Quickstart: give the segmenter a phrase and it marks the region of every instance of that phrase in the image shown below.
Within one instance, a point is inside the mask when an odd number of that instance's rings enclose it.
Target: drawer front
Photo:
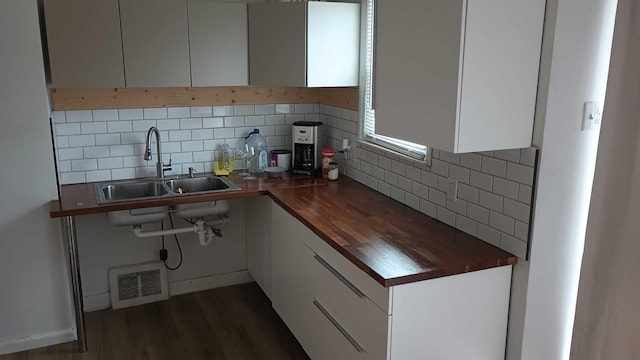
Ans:
[[[311,330],[310,334],[303,345],[307,353],[312,360],[359,360],[370,359],[363,347],[354,338],[332,315],[319,301],[313,298],[310,294],[306,293],[305,309],[308,311],[308,324]]]
[[[383,360],[387,358],[387,345],[389,321],[389,316],[375,304],[361,291],[355,285],[351,283],[321,257],[314,253],[310,253],[306,260],[308,271],[309,280],[305,285],[314,298],[363,348],[370,358]]]

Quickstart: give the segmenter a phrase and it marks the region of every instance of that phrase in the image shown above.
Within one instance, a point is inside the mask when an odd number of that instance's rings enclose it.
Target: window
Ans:
[[[374,12],[375,0],[364,0],[362,4],[366,6],[365,12],[364,33],[363,55],[364,62],[363,66],[364,72],[362,79],[364,83],[360,85],[363,102],[362,122],[363,124],[363,133],[365,140],[416,160],[426,162],[430,158],[427,146],[416,144],[406,141],[375,134],[375,111],[373,101],[373,84],[374,80],[373,76],[374,62]]]

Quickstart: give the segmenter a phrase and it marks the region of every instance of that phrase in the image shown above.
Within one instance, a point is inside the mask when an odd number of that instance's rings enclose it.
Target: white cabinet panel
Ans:
[[[126,87],[164,87],[191,86],[189,51],[189,44],[186,0],[120,0],[120,8],[126,82]]]
[[[271,266],[272,262],[271,225],[271,219],[272,201],[267,195],[255,198],[248,198],[246,210],[247,214],[247,224],[246,228],[247,240],[247,267],[249,272],[270,300],[271,298],[271,277],[272,271]]]
[[[545,0],[520,1],[500,0],[477,1],[459,0],[398,0],[377,2],[375,77],[376,132],[382,134],[456,153],[526,147],[530,146],[532,136]]]
[[[122,57],[122,46],[120,32],[120,21],[118,9],[118,0],[45,0],[44,6],[52,83],[53,88],[81,88],[124,87],[124,71]]]
[[[332,2],[315,2],[276,3],[259,3],[249,4],[249,61],[250,85],[304,86],[311,87],[336,86],[358,86],[359,52],[360,6],[356,4]]]
[[[223,3],[210,0],[188,0],[189,40],[190,46],[192,86],[246,86],[248,82],[248,45],[247,22],[247,5],[243,3]]]

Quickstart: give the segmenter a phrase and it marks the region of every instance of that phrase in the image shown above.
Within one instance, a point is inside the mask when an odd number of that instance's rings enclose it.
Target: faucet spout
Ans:
[[[162,161],[161,140],[160,131],[155,127],[150,127],[147,133],[145,146],[146,146],[145,150],[144,159],[147,161],[152,160],[152,155],[150,146],[151,144],[151,135],[155,134],[156,138],[157,152],[157,164],[156,162],[157,178],[162,180],[164,177],[164,171],[171,170],[171,160],[169,165],[165,166]]]

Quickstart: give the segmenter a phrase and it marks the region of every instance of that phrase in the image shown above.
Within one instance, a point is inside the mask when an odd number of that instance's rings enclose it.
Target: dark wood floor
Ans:
[[[222,359],[233,360],[256,359],[308,359],[300,345],[271,307],[271,303],[255,282],[173,297],[169,300],[120,310],[106,310],[88,313],[86,318],[89,350],[86,354],[75,353],[75,343],[64,344],[8,355],[0,356],[0,360],[81,360],[90,359],[113,360],[142,359],[146,360],[183,359],[195,360],[202,359]]]

